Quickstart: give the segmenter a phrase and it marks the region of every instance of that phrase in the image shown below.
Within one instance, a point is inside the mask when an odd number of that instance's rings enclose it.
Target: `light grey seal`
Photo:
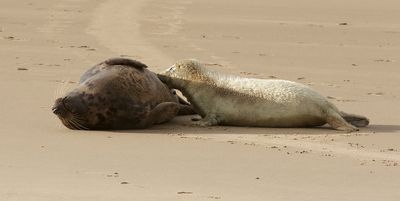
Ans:
[[[170,87],[178,89],[186,96],[197,112],[202,118],[197,124],[204,126],[221,125],[244,126],[277,127],[305,127],[320,126],[327,123],[335,129],[350,132],[359,130],[354,126],[361,127],[366,126],[370,123],[366,117],[345,113],[340,111],[330,102],[325,98],[307,86],[290,81],[282,80],[256,79],[224,74],[207,69],[199,62],[195,60],[184,60],[176,63],[166,71],[159,74],[159,78]]]
[[[171,120],[178,114],[192,114],[193,110],[189,104],[178,98],[176,94],[160,81],[155,73],[148,71],[146,65],[138,61],[121,58],[113,58],[105,61],[93,67],[83,74],[80,79],[79,86],[70,92],[64,97],[57,99],[52,109],[66,127],[73,129],[92,129],[96,130],[144,128]]]

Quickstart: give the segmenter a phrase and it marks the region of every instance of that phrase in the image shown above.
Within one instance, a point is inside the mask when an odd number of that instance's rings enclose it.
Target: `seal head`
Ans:
[[[64,97],[57,99],[52,109],[54,114],[56,114],[64,125],[71,129],[93,129],[97,130],[120,129],[145,128],[154,124],[162,123],[170,120],[180,112],[181,107],[185,111],[190,113],[191,106],[179,104],[179,100],[174,92],[159,80],[155,74],[147,70],[145,65],[137,61],[120,58],[110,59],[95,66],[82,75],[79,86],[70,92]]]

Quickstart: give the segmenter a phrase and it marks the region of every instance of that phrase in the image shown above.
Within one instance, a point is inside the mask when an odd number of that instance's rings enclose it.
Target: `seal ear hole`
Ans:
[[[113,107],[112,107],[108,110],[113,113],[117,112],[117,109]]]
[[[102,122],[106,120],[105,116],[102,114],[101,113],[97,113],[96,115],[99,121]]]

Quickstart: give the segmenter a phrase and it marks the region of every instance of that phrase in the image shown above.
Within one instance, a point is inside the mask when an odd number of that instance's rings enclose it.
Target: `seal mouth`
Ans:
[[[63,116],[67,113],[72,113],[70,114],[74,113],[66,106],[65,101],[66,101],[65,99],[67,98],[61,98],[57,100],[55,105],[52,107],[52,111],[55,115],[59,116]]]
[[[52,106],[52,111],[55,115],[59,116],[63,115],[63,108],[64,110],[62,98],[58,98],[55,103],[53,107]]]

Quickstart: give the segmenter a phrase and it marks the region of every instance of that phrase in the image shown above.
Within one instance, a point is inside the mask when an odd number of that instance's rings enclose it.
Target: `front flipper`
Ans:
[[[179,115],[190,115],[197,114],[197,113],[191,104],[179,95],[177,94],[176,90],[172,89],[171,92],[176,99],[176,101],[180,104],[180,108],[178,114]]]
[[[219,124],[220,122],[219,117],[218,119],[216,115],[208,115],[203,118],[197,121],[193,122],[192,123],[193,126],[198,126],[202,127],[215,126]]]
[[[179,111],[177,115],[191,115],[196,114],[198,113],[194,110],[193,106],[189,105],[185,105],[181,104],[180,105]]]
[[[178,114],[180,107],[178,103],[172,102],[164,102],[157,105],[157,106],[150,111],[150,113],[147,118],[146,124],[149,126],[153,125],[154,124],[160,124],[171,120]]]

